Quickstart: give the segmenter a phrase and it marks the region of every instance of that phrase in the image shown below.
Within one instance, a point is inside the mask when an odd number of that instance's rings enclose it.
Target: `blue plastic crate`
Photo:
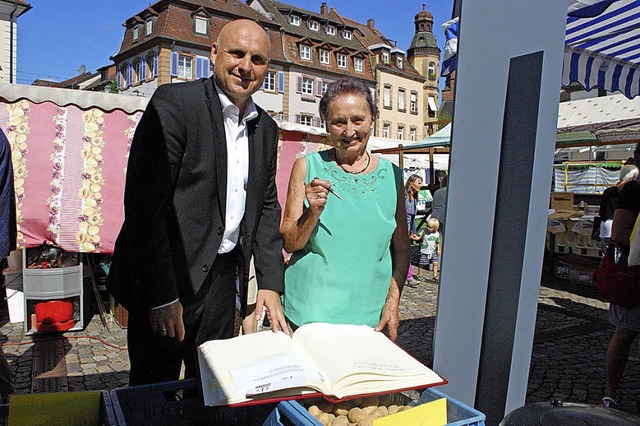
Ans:
[[[447,398],[447,417],[448,421],[447,426],[485,426],[485,422],[486,416],[480,412],[435,389],[427,389],[421,395],[414,405],[418,405],[436,400],[442,398]],[[280,402],[276,408],[267,419],[263,426],[279,426],[292,424],[296,426],[321,426],[319,422],[312,416],[308,412],[297,400]],[[290,423],[281,422],[284,416]]]
[[[111,390],[111,397],[114,411],[119,426],[130,425],[173,425],[177,424],[230,425],[244,426],[253,425],[261,425],[272,413],[277,404],[273,403],[241,407],[205,407],[202,403],[197,387],[197,383],[195,379],[182,380],[148,385],[133,386]]]

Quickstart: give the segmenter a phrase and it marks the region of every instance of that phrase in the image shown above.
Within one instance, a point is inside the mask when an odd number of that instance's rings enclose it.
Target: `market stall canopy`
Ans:
[[[562,79],[562,85],[567,86],[576,82],[588,90],[598,87],[611,92],[620,92],[630,99],[640,94],[640,0],[569,0],[565,41],[565,55]],[[458,30],[464,28],[464,23],[455,19],[442,25],[447,39],[443,63],[442,75],[446,76],[455,70]]]

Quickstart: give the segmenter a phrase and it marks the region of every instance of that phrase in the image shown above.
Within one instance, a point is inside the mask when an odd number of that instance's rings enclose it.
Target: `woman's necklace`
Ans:
[[[365,166],[361,170],[357,171],[350,171],[346,169],[345,169],[343,165],[337,162],[337,156],[336,158],[336,162],[343,171],[350,174],[360,174],[364,172],[369,166],[371,161],[371,157],[368,152],[366,152],[367,158],[367,162]]]

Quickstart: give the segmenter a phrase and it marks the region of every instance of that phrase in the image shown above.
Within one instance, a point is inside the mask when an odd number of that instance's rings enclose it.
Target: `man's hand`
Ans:
[[[274,332],[281,330],[287,334],[289,333],[284,314],[282,308],[279,293],[272,290],[264,290],[258,290],[256,304],[256,315],[258,320],[260,315],[263,311],[263,306],[266,307],[266,311],[270,321],[272,328]]]
[[[183,312],[183,308],[178,299],[176,301],[168,305],[162,307],[149,310],[149,315],[152,331],[157,333],[163,336],[167,336],[171,338],[175,338],[179,341],[183,341],[185,334],[185,330],[182,316]]]

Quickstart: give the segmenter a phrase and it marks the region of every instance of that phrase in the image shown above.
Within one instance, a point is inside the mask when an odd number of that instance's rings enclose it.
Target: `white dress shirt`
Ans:
[[[227,188],[226,197],[225,228],[222,241],[217,253],[229,253],[239,241],[241,221],[244,215],[247,189],[249,166],[249,153],[247,125],[248,121],[256,118],[258,114],[254,103],[250,97],[247,103],[243,117],[239,118],[239,108],[233,104],[222,90],[216,84],[216,88],[221,102],[225,129],[227,153]]]

